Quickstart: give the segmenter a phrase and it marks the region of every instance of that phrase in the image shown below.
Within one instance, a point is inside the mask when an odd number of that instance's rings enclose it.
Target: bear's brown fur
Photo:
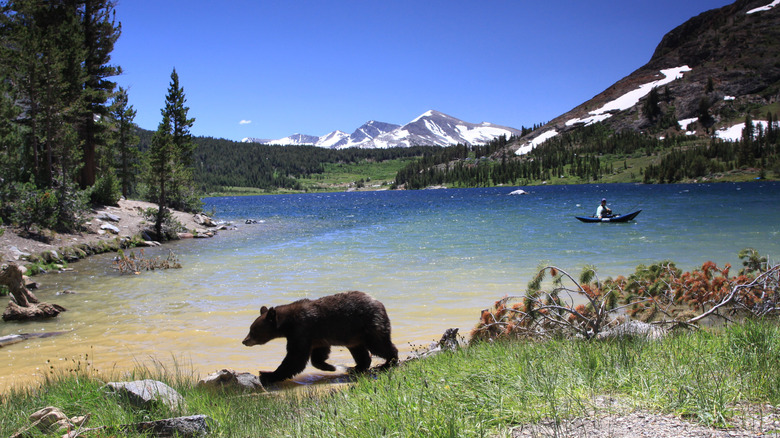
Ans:
[[[383,368],[398,361],[398,352],[391,340],[391,324],[383,304],[367,294],[356,290],[324,297],[316,300],[303,299],[289,304],[268,308],[262,307],[260,316],[252,323],[249,333],[243,341],[245,346],[262,345],[273,339],[285,337],[287,341],[287,355],[274,372],[260,372],[261,383],[267,384],[287,379],[303,371],[310,358],[313,366],[324,371],[335,371],[335,367],[326,363],[332,346],[346,346],[355,360],[356,371],[365,371],[371,366],[371,353],[386,360]]]

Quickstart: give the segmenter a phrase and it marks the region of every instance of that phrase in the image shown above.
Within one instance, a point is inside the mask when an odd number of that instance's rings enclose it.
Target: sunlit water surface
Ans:
[[[123,276],[112,269],[113,254],[96,256],[70,265],[76,272],[39,276],[37,296],[43,301],[60,304],[69,310],[51,321],[0,324],[0,334],[54,331],[70,331],[61,336],[30,340],[0,349],[4,372],[0,379],[0,388],[34,380],[51,369],[92,366],[102,372],[127,371],[139,364],[157,363],[167,367],[179,366],[201,376],[223,368],[254,372],[275,369],[284,355],[284,340],[247,348],[240,343],[262,305],[273,305],[350,290],[364,290],[385,304],[393,325],[393,339],[404,358],[412,349],[437,340],[447,328],[458,327],[466,335],[477,321],[481,310],[505,295],[521,294],[541,263],[551,263],[578,275],[583,266],[594,265],[601,277],[630,274],[638,264],[670,259],[686,270],[710,260],[738,265],[737,251],[749,246],[776,258],[780,252],[780,183],[757,182],[744,184],[547,186],[526,188],[530,195],[508,195],[514,188],[396,191],[217,198],[206,199],[205,211],[215,211],[217,219],[232,221],[236,229],[220,232],[215,238],[180,241],[146,252],[146,256],[175,252],[184,268]],[[581,224],[573,215],[590,215],[604,196],[616,212],[643,211],[632,224]],[[335,347],[332,362],[352,366],[348,352]],[[301,382],[318,378],[310,367]],[[55,295],[62,290],[74,290],[76,295]],[[247,219],[258,220],[258,224],[244,224]]]

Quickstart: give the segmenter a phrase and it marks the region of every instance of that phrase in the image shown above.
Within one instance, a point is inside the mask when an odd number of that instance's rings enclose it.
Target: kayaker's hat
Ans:
[[[606,202],[607,201],[606,198],[602,198],[602,201],[600,202]]]

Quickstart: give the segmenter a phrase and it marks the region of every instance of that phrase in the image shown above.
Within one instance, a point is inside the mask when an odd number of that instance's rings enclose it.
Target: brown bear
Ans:
[[[251,325],[249,333],[243,341],[245,346],[262,345],[273,339],[283,337],[287,338],[287,355],[274,372],[260,372],[260,380],[264,385],[288,379],[303,371],[310,358],[313,366],[324,371],[335,371],[335,367],[326,363],[332,346],[346,346],[354,358],[356,371],[367,371],[371,364],[371,353],[385,359],[382,369],[398,361],[398,352],[391,340],[391,324],[383,304],[367,294],[357,291],[350,291],[313,300],[304,299],[288,304],[269,308],[262,306],[260,315]]]

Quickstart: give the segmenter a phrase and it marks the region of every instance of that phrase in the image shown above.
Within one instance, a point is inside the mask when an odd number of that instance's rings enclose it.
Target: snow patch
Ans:
[[[726,141],[730,141],[734,142],[742,140],[742,133],[745,127],[745,123],[743,122],[729,127],[720,129],[715,132],[716,137]],[[768,125],[767,121],[758,120],[754,120],[753,123],[755,130],[757,130],[759,125],[765,130],[767,129]]]
[[[690,135],[695,135],[695,131],[690,131],[687,129],[689,125],[698,121],[698,117],[694,117],[692,118],[685,119],[679,120],[677,122],[680,127],[681,128],[686,130],[685,135],[692,136]]]
[[[660,73],[664,75],[664,78],[641,85],[635,90],[630,91],[616,99],[607,103],[599,109],[589,112],[592,116],[580,119],[576,118],[565,122],[566,126],[570,126],[579,123],[585,123],[586,126],[606,119],[612,115],[608,112],[625,110],[637,104],[641,98],[649,94],[652,89],[669,83],[675,80],[682,78],[684,73],[692,70],[689,66],[685,65],[684,66],[668,69],[661,70]]]
[[[753,9],[748,11],[746,14],[751,14],[759,12],[769,11],[770,10],[776,6],[780,5],[780,0],[774,0],[773,2],[765,6]]]
[[[735,97],[733,96],[724,96],[723,100],[726,101],[731,101],[735,100]],[[779,1],[780,1],[780,0],[777,0]]]
[[[558,132],[554,129],[543,133],[529,142],[520,147],[515,153],[517,155],[524,155],[528,153],[536,147],[545,141],[558,135]]]

